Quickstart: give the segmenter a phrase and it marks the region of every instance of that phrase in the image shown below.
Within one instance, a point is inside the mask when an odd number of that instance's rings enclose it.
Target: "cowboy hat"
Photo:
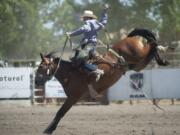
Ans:
[[[85,10],[82,16],[81,17],[81,18],[88,17],[95,19],[97,19],[97,17],[98,16],[94,15],[93,11],[89,10]]]

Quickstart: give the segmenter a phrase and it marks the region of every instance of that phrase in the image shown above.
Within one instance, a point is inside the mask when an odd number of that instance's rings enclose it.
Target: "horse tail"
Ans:
[[[128,34],[128,37],[138,36],[142,36],[143,37],[146,39],[147,39],[147,41],[152,47],[150,51],[148,57],[150,58],[148,58],[149,60],[153,58],[154,57],[156,61],[158,64],[158,65],[165,66],[169,64],[169,62],[161,58],[157,50],[158,42],[156,37],[154,33],[149,30],[145,29],[139,29],[137,28],[135,29],[131,32]]]
[[[129,36],[127,37],[140,36],[141,36],[145,38],[145,40],[146,38],[148,42],[152,42],[152,41],[157,43],[157,41],[155,34],[149,30],[145,29],[139,29],[137,28],[135,29],[127,35]],[[157,46],[158,44],[155,45]]]

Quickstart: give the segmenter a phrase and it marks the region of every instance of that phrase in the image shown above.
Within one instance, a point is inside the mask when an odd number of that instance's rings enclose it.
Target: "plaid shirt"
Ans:
[[[86,20],[83,26],[71,32],[69,32],[71,37],[73,36],[77,36],[83,34],[84,34],[84,36],[81,41],[80,43],[82,44],[87,43],[85,44],[92,43],[95,45],[97,41],[97,32],[103,28],[107,23],[108,17],[107,12],[106,10],[102,10],[104,11],[102,12],[100,21],[95,20],[97,19]]]

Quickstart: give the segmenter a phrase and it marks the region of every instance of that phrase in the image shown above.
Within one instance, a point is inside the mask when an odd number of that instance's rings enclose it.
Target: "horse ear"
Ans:
[[[42,53],[40,53],[41,59],[44,60],[44,57]]]
[[[43,61],[47,64],[49,64],[49,60],[45,57],[44,56],[41,52],[40,54],[42,61]]]

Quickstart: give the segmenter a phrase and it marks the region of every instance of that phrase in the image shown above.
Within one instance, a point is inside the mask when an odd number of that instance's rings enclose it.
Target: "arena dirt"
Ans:
[[[159,105],[166,111],[164,112],[153,106],[149,103],[143,103],[131,105],[126,103],[120,104],[111,103],[111,104],[107,106],[99,105],[77,105],[73,107],[61,121],[53,135],[180,135],[180,104],[170,105],[170,103]],[[54,106],[56,105],[48,106],[33,106],[11,105],[7,106],[3,104],[4,105],[0,105],[0,135],[43,135],[43,131],[52,119],[60,106]]]

